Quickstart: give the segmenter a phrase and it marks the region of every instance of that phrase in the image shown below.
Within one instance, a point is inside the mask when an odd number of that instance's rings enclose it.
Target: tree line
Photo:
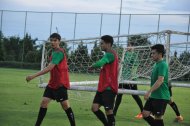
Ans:
[[[37,38],[33,39],[30,34],[26,34],[24,38],[20,38],[19,36],[15,36],[7,37],[2,34],[2,32],[0,32],[0,67],[4,67],[23,68],[36,69],[40,69],[42,53],[42,44],[37,44],[38,39]],[[87,67],[94,62],[95,62],[101,58],[102,58],[103,54],[98,45],[97,41],[94,41],[94,43],[93,47],[88,54],[89,50],[86,44],[81,41],[81,43],[79,43],[77,48],[71,51],[71,49],[67,44],[63,43],[62,42],[61,47],[64,47],[67,53],[68,61],[70,70],[80,72],[87,72]],[[135,42],[135,46],[151,45],[151,43],[148,39],[147,37],[137,35],[128,38],[128,41],[132,41]],[[178,56],[175,53],[174,55],[182,64],[186,65],[190,65],[190,53],[189,51],[185,51]],[[120,58],[124,47],[120,45],[114,44],[113,48],[118,52]],[[187,73],[183,79],[183,80],[186,79],[190,80],[190,73]],[[144,60],[145,59],[149,57],[148,55],[142,55]]]

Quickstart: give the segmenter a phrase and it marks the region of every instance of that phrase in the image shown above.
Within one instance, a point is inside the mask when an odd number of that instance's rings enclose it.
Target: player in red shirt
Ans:
[[[113,109],[116,93],[117,95],[118,89],[118,58],[116,52],[112,49],[113,41],[113,37],[109,36],[110,35],[106,35],[101,37],[101,41],[100,42],[102,51],[105,51],[105,54],[102,59],[101,59],[90,67],[91,68],[101,68],[100,74],[99,78],[98,89],[94,98],[92,106],[92,110],[93,112],[97,117],[104,125],[105,126],[115,126],[115,119],[113,113]],[[103,112],[99,109],[102,106],[104,106],[105,110],[106,116],[105,116]]]
[[[40,107],[40,108],[37,120],[35,126],[40,126],[46,114],[48,105],[52,99],[55,100],[60,103],[62,107],[65,111],[67,115],[70,122],[71,126],[75,126],[75,120],[73,112],[69,104],[67,90],[70,86],[69,80],[69,76],[67,62],[66,54],[64,50],[65,49],[60,48],[60,43],[61,37],[58,33],[54,33],[50,35],[50,40],[52,47],[52,54],[50,57],[50,64],[45,68],[43,70],[36,73],[32,75],[30,75],[26,77],[26,81],[28,82],[33,79],[39,76],[47,73],[50,72],[50,79],[48,84],[44,92]]]

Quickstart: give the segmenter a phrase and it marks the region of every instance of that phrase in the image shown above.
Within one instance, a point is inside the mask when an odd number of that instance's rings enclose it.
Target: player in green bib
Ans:
[[[136,52],[135,52],[133,47],[131,47],[135,45],[134,44],[133,42],[128,42],[127,49],[124,56],[122,71],[121,78],[123,80],[136,80],[137,78],[137,69],[139,64],[138,60],[138,56]],[[133,98],[136,102],[140,109],[140,113],[136,116],[135,117],[139,119],[143,118],[141,113],[143,109],[143,106],[142,101],[138,95],[132,95]],[[119,88],[124,89],[136,90],[138,89],[136,84],[126,84],[120,83],[119,86]],[[117,111],[121,102],[123,94],[118,94],[116,100],[114,108],[114,115],[116,116]]]
[[[156,62],[154,65],[151,76],[151,87],[149,91],[148,90],[143,99],[147,100],[144,106],[143,112],[143,118],[152,126],[164,126],[163,118],[166,108],[168,101],[169,103],[170,97],[168,85],[168,66],[164,59],[163,58],[165,52],[164,47],[162,44],[157,44],[151,47],[151,55],[152,59]],[[152,114],[154,117],[154,118],[150,115]]]

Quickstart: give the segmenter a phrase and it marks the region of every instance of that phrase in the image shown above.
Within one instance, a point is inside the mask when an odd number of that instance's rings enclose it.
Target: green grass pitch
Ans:
[[[26,75],[33,73],[37,71],[32,70],[12,69],[4,68],[0,68],[0,126],[34,126],[37,116],[41,99],[44,89],[38,88],[39,79],[37,78],[33,80],[29,83],[26,83],[25,78]],[[94,92],[69,91],[70,103],[75,115],[76,121],[77,126],[103,126],[100,122],[90,110],[92,101],[94,96]],[[173,99],[177,104],[184,118],[184,122],[178,123],[174,122],[175,114],[169,105],[164,116],[164,121],[166,126],[190,126],[190,88],[181,88],[173,87]],[[139,113],[139,109],[137,105],[130,95],[125,95],[118,111],[116,119],[116,126],[146,126],[148,125],[143,119],[139,120],[134,118],[135,115]],[[69,126],[69,122],[65,113],[61,108],[61,106],[57,102],[53,101],[49,104],[47,113],[45,118],[41,126]],[[98,76],[81,74],[70,74],[71,81],[97,80]],[[138,86],[139,90],[146,90],[150,87],[146,86]],[[48,73],[46,76],[46,83],[48,78]],[[145,102],[141,96],[143,103]]]

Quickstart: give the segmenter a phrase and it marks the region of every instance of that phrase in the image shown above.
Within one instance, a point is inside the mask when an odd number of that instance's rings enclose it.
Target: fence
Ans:
[[[45,12],[23,11],[0,10],[0,31],[2,31],[5,36],[11,36],[18,35],[16,36],[24,37],[27,32],[34,38],[38,38],[40,40],[46,40],[52,32],[58,32],[67,39],[85,38],[87,37],[100,36],[104,34],[116,35],[121,34],[132,34],[148,32],[157,32],[168,29],[173,30],[185,32],[189,32],[190,26],[190,14],[121,14],[121,21],[119,14],[106,13],[83,13],[61,12]]]
[[[58,32],[67,40],[72,39],[85,38],[104,35],[105,34],[115,35],[126,34],[132,34],[152,32],[159,32],[166,29],[185,32],[189,33],[190,29],[190,14],[125,14],[101,13],[84,13],[62,12],[46,12],[24,11],[0,10],[0,30],[4,36],[18,36],[22,38],[28,33],[33,38],[38,38],[38,44],[42,44],[42,40],[46,40],[52,32]],[[189,36],[187,36],[178,41],[189,41]],[[25,43],[23,41],[23,48]],[[24,47],[23,50],[24,53]],[[23,57],[22,60],[23,63]]]

